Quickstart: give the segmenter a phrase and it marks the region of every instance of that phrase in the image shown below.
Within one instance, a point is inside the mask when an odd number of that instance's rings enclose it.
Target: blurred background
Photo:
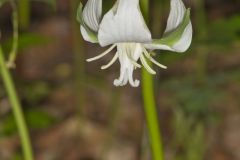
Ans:
[[[144,119],[143,104],[141,93],[141,87],[135,88],[128,86],[120,88],[115,88],[112,83],[119,75],[119,63],[114,64],[110,69],[103,71],[99,68],[111,59],[112,55],[107,56],[96,62],[86,63],[85,59],[95,56],[105,50],[97,45],[84,42],[81,37],[76,19],[76,9],[80,0],[34,0],[22,5],[19,0],[20,25],[19,52],[16,64],[18,66],[12,72],[30,131],[36,160],[148,160],[150,152]],[[240,160],[240,30],[240,0],[183,0],[186,5],[192,8],[192,19],[194,26],[194,38],[193,43],[189,51],[182,54],[163,51],[157,52],[155,58],[161,63],[168,66],[167,70],[156,68],[158,74],[154,77],[156,98],[159,114],[160,125],[164,143],[165,160]],[[16,126],[10,105],[4,88],[1,82],[0,87],[0,160],[20,160],[21,147]],[[169,0],[150,0],[150,27],[154,38],[159,38],[164,31],[169,11]],[[12,36],[12,23],[11,18],[12,10],[9,4],[4,4],[0,9],[1,44],[6,54],[11,46]],[[115,1],[103,0],[104,11],[108,10]],[[140,69],[133,76],[140,78]],[[82,1],[84,5],[86,1]]]

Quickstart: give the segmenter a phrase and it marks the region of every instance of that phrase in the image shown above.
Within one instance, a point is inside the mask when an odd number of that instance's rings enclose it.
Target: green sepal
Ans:
[[[181,38],[187,26],[190,22],[190,8],[186,10],[184,16],[183,20],[177,28],[170,32],[165,33],[163,36],[163,38],[159,39],[153,40],[153,44],[159,44],[166,45],[171,47],[178,42]]]
[[[80,3],[77,10],[77,18],[76,16],[77,21],[81,24],[83,23],[82,16],[82,10],[83,6],[81,2]]]
[[[77,14],[76,18],[78,22],[79,22],[82,27],[84,27],[84,28],[87,32],[89,36],[93,41],[97,43],[98,42],[97,33],[91,30],[84,22],[82,15],[83,6],[81,2],[80,2],[79,6],[77,10]]]

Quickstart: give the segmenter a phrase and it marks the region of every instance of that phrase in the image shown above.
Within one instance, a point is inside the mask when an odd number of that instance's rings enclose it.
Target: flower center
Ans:
[[[93,58],[88,59],[87,61],[90,62],[99,59],[109,53],[116,47],[117,47],[117,51],[112,59],[108,64],[101,67],[101,69],[106,69],[108,68],[118,59],[120,63],[120,74],[119,78],[114,80],[114,85],[117,86],[123,86],[127,84],[128,81],[132,87],[139,87],[140,81],[136,79],[137,80],[133,80],[133,71],[137,68],[141,68],[141,65],[137,63],[139,59],[142,64],[148,72],[152,74],[156,74],[156,73],[148,64],[145,58],[145,57],[149,59],[152,62],[162,68],[166,68],[167,67],[160,64],[151,57],[151,56],[141,43],[132,43],[128,42],[130,43],[117,43],[113,45],[107,50],[101,54]]]
[[[123,86],[127,84],[128,81],[133,87],[138,87],[140,82],[139,80],[133,80],[133,73],[134,69],[139,68],[141,68],[141,64],[140,66],[137,62],[140,57],[142,53],[142,48],[141,44],[137,43],[118,43],[117,46],[117,53],[120,64],[120,76],[118,79],[114,80],[114,85],[117,86]]]

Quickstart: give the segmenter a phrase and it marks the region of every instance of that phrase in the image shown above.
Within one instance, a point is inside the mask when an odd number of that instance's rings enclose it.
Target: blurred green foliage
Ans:
[[[163,83],[161,88],[164,90],[168,90],[165,92],[169,92],[172,94],[172,98],[168,101],[175,109],[178,105],[187,115],[190,115],[196,119],[197,120],[202,120],[208,122],[215,121],[216,115],[211,107],[215,101],[222,98],[224,96],[224,92],[221,92],[218,87],[219,83],[216,82],[216,80],[211,80],[215,82],[211,84],[211,81],[207,81],[210,82],[204,85],[198,84],[193,77],[185,77],[182,79],[174,79],[168,80],[164,83]]]
[[[54,9],[56,9],[57,4],[56,3],[57,0],[33,0],[31,1],[41,2],[45,3]]]
[[[33,130],[40,129],[44,129],[49,127],[55,123],[56,122],[56,118],[55,118],[48,113],[44,111],[37,109],[33,109],[29,110],[26,110],[25,113],[26,121],[29,128]],[[14,117],[13,117],[12,113],[9,113],[0,123],[0,135],[5,136],[7,136],[18,133],[17,132],[17,128]]]
[[[203,160],[206,147],[206,145],[204,141],[205,137],[204,138],[205,129],[204,125],[200,122],[195,123],[191,116],[190,117],[186,115],[180,110],[176,110],[174,113],[174,117],[173,124],[174,134],[172,142],[173,142],[173,148],[175,151],[175,155],[174,159],[179,160]]]
[[[20,51],[27,48],[32,47],[40,46],[43,45],[48,44],[53,41],[53,39],[49,37],[47,37],[37,33],[23,33],[19,35],[19,43],[18,41],[19,45],[18,48]],[[11,48],[13,39],[11,38],[10,38],[6,40],[2,43],[3,49],[7,52],[5,53],[9,53],[9,52]]]
[[[174,157],[175,160],[203,160],[204,158],[205,147],[204,136],[204,125],[199,122],[196,123],[193,118],[193,117],[185,115],[184,112],[179,109],[176,109],[174,113],[173,125],[174,135],[172,141],[175,152],[175,156]]]
[[[37,82],[27,83],[21,83],[21,88],[20,92],[22,96],[23,99],[27,101],[27,104],[34,107],[35,106],[40,103],[41,103],[41,101],[47,98],[51,92],[51,88],[52,89],[48,84],[48,83],[40,81],[35,81]]]
[[[206,41],[203,43],[206,45],[212,45],[216,47],[221,47],[221,48],[230,46],[237,41],[239,42],[240,40],[240,15],[233,15],[233,16],[225,18],[220,19],[212,22],[208,27],[209,31],[209,34]]]
[[[3,7],[1,6],[9,0],[0,0],[0,7]]]
[[[23,160],[23,159],[20,153],[16,153],[13,155],[12,156],[11,160]]]

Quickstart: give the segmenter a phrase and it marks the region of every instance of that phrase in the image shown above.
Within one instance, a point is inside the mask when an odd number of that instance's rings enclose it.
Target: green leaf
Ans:
[[[77,10],[77,14],[76,18],[78,22],[79,22],[82,27],[84,27],[87,32],[88,36],[95,42],[98,42],[97,33],[91,30],[84,22],[82,15],[83,6],[81,2],[80,2],[79,6]]]
[[[165,45],[172,46],[180,40],[185,30],[185,29],[190,22],[190,9],[187,9],[184,16],[182,23],[174,30],[171,32],[165,34],[162,39],[157,40],[153,40],[153,43],[157,44],[161,44]]]
[[[80,2],[79,6],[77,10],[77,18],[76,16],[77,21],[81,24],[83,23],[82,16],[82,10],[83,6],[81,2]]]

